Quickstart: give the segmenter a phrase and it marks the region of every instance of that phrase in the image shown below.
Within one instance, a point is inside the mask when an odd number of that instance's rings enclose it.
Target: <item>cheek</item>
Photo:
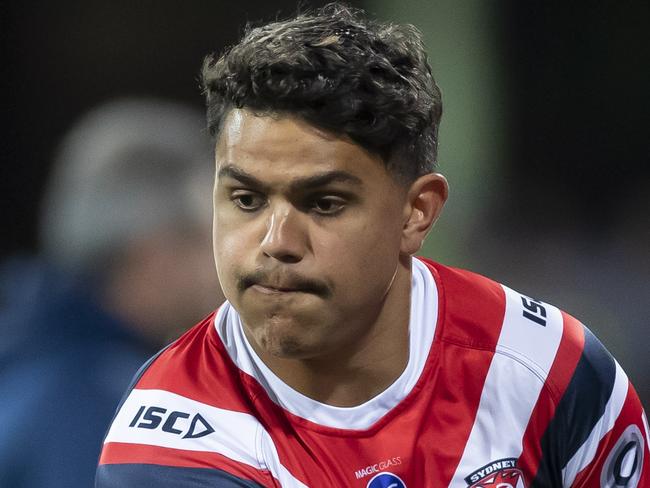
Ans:
[[[367,280],[369,282],[376,278],[378,284],[382,283],[387,287],[393,277],[398,265],[400,256],[401,232],[402,227],[400,219],[387,211],[379,215],[377,219],[366,227],[363,232],[365,244],[362,248]]]
[[[382,293],[388,285],[394,274],[399,260],[400,238],[399,227],[395,224],[391,224],[392,220],[378,218],[364,221],[338,232],[325,241],[320,249],[323,254],[328,255],[329,266],[325,267],[327,274],[347,293],[356,295],[366,292],[370,294]],[[370,289],[370,283],[377,283],[377,289]]]
[[[362,248],[365,252],[367,259],[374,262],[375,266],[381,265],[386,261],[394,261],[398,260],[401,239],[402,223],[399,215],[396,215],[395,207],[380,207],[378,211],[374,214],[374,218],[368,219],[357,233],[360,243],[363,242]]]
[[[219,227],[216,220],[213,241],[213,247],[217,272],[221,286],[226,297],[230,300],[234,298],[236,291],[237,270],[241,268],[244,258],[243,250],[247,247],[242,236],[236,230],[232,230],[223,225]]]

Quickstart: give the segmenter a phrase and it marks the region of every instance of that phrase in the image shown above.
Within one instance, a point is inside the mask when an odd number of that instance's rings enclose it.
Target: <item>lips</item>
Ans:
[[[268,294],[290,293],[295,292],[305,292],[306,290],[291,286],[283,286],[267,284],[259,283],[255,283],[250,287],[257,291]]]
[[[237,286],[241,292],[251,289],[263,294],[286,295],[301,293],[317,295],[323,298],[328,298],[331,294],[329,287],[322,281],[314,279],[310,279],[295,273],[272,273],[261,270],[246,274],[241,276],[238,280]]]

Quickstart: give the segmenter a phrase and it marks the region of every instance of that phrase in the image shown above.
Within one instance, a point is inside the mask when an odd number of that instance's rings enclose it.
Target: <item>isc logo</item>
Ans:
[[[184,438],[193,439],[203,437],[214,432],[213,427],[197,412],[190,420],[191,414],[180,411],[169,411],[164,408],[156,406],[150,406],[142,405],[129,425],[129,427],[155,430],[162,424],[162,431],[171,434],[180,435]]]
[[[547,318],[547,313],[546,309],[539,300],[537,300],[521,295],[521,301],[524,309],[521,314],[526,318],[540,325],[545,327],[547,323],[546,316]]]

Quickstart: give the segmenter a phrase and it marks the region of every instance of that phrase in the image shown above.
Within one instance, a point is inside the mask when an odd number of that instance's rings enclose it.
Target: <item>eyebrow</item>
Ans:
[[[344,171],[339,170],[329,171],[303,178],[294,179],[289,186],[291,192],[315,189],[333,183],[348,183],[359,186],[363,185],[362,180],[356,176]],[[219,169],[218,173],[218,177],[228,177],[236,180],[246,185],[257,188],[263,191],[268,190],[268,186],[260,180],[232,164],[226,165]]]

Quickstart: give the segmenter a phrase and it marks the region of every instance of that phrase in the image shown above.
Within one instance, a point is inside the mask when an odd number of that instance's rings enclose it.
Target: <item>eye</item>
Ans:
[[[324,215],[333,215],[339,212],[344,208],[346,203],[345,200],[339,197],[331,196],[327,196],[323,197],[320,197],[313,200],[311,206],[312,209],[319,214]]]
[[[256,210],[260,208],[264,205],[265,201],[261,194],[249,191],[240,190],[232,193],[231,199],[236,206],[240,209],[244,211],[251,212]]]

